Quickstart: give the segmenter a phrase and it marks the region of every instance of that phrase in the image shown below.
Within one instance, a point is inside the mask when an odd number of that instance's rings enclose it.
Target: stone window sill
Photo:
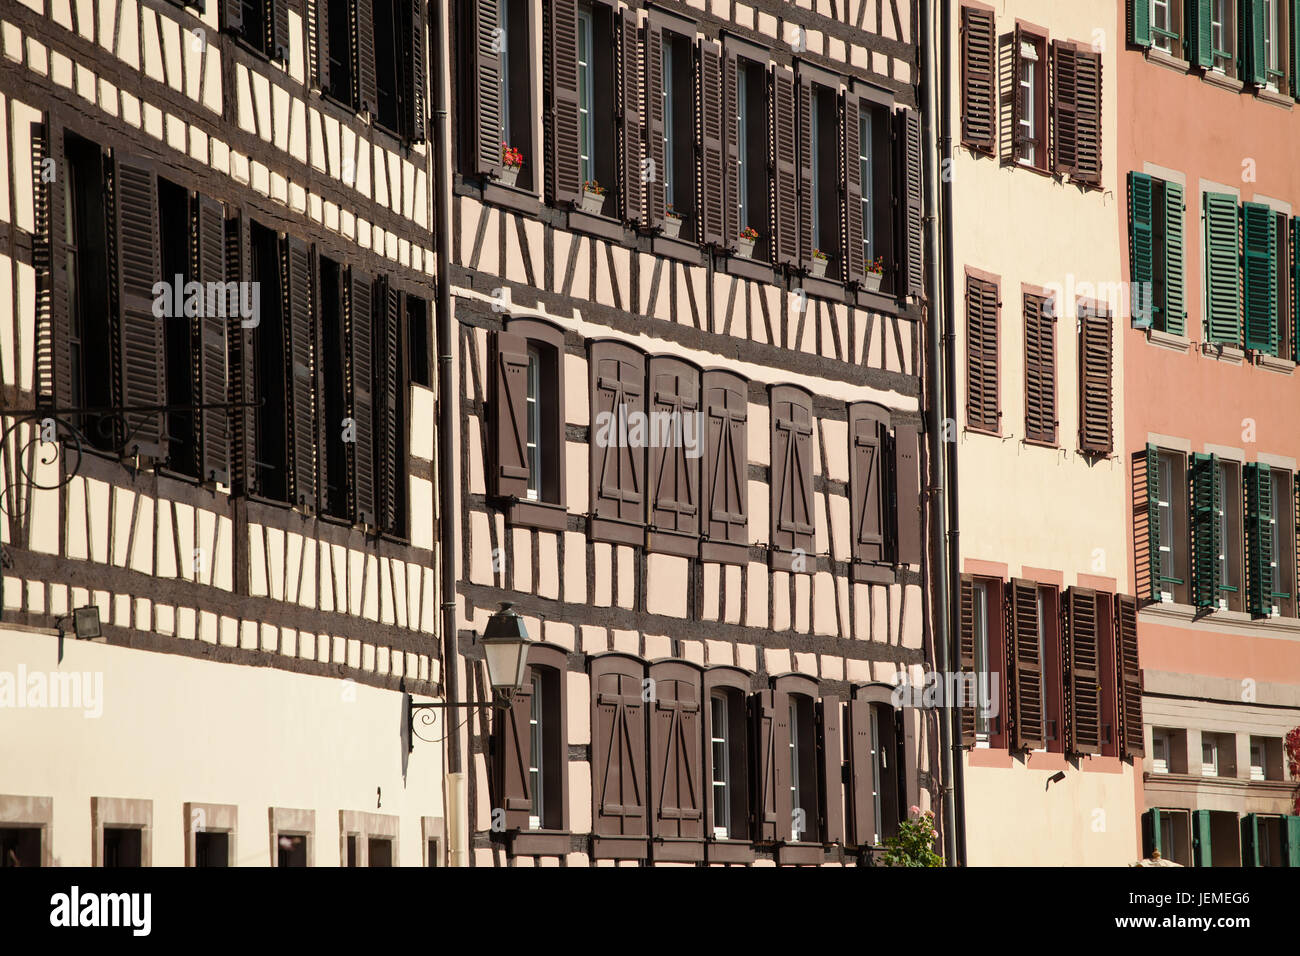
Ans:
[[[1165,332],[1157,329],[1147,329],[1147,342],[1152,345],[1185,354],[1189,351],[1190,341],[1187,337]]]
[[[1291,360],[1262,352],[1255,352],[1254,361],[1257,366],[1275,372],[1288,375],[1295,369],[1296,363]]]
[[[1240,93],[1244,91],[1245,85],[1241,80],[1218,71],[1210,69],[1204,71],[1203,78],[1211,84],[1235,93]]]
[[[1146,50],[1146,57],[1149,62],[1182,74],[1187,74],[1189,70],[1189,63],[1180,56],[1169,53],[1152,46]]]
[[[1236,365],[1241,365],[1245,357],[1244,350],[1235,346],[1212,342],[1204,342],[1202,346],[1202,352],[1210,357]]]
[[[1278,107],[1285,110],[1290,111],[1294,102],[1290,96],[1277,90],[1273,90],[1266,87],[1258,87],[1255,92],[1258,99]]]

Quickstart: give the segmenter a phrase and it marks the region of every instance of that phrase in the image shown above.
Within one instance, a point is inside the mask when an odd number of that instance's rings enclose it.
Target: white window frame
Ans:
[[[872,211],[872,201],[874,170],[874,165],[872,132],[873,126],[871,113],[866,109],[860,107],[858,120],[859,126],[859,155],[861,192],[863,248],[865,268],[869,268],[873,262],[874,226]]]
[[[749,134],[747,115],[748,109],[748,86],[747,77],[748,67],[745,59],[737,58],[736,64],[737,86],[737,151],[738,185],[737,207],[739,223],[742,230],[750,225],[748,205],[749,169],[746,162]]]
[[[1201,748],[1202,752],[1201,763],[1201,777],[1219,777],[1220,755],[1219,757],[1220,742],[1217,735],[1203,733],[1201,737]],[[1210,759],[1205,759],[1208,751]]]
[[[989,587],[986,581],[975,581],[973,589],[974,617],[974,652],[973,671],[976,682],[977,705],[975,710],[976,746],[986,748],[990,746],[991,726],[991,716],[988,712],[990,703],[985,697],[984,688],[992,685],[992,678],[989,672],[989,642],[988,625]]]
[[[1169,769],[1173,735],[1167,730],[1157,728],[1153,730],[1152,743],[1152,773],[1169,774]]]
[[[540,829],[543,815],[544,801],[544,777],[543,754],[544,746],[543,701],[544,680],[541,674],[534,671],[531,678],[532,694],[530,702],[529,732],[530,736],[530,760],[529,772],[532,801],[529,816],[529,829]]]
[[[594,94],[591,58],[593,53],[594,15],[589,5],[581,4],[577,11],[577,46],[580,178],[583,183],[592,180],[592,150],[595,139],[593,104]]]
[[[729,755],[730,741],[729,712],[729,699],[725,691],[714,691],[710,698],[711,720],[712,791],[711,795],[714,810],[713,835],[715,839],[729,839],[731,826],[730,813],[731,784]]]
[[[541,371],[541,353],[534,345],[528,347],[528,362],[526,404],[526,420],[527,424],[526,447],[528,474],[526,496],[528,500],[540,500],[541,494],[542,451],[541,446],[541,410],[540,393]]]
[[[1037,129],[1036,116],[1038,91],[1036,81],[1039,58],[1036,47],[1031,41],[1022,41],[1020,52],[1022,69],[1022,75],[1016,80],[1024,91],[1023,98],[1024,109],[1018,123],[1024,129],[1027,144],[1019,159],[1020,164],[1031,167],[1037,167]]]

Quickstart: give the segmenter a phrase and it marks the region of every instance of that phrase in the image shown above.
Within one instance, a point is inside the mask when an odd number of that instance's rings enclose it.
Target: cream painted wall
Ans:
[[[0,795],[53,797],[53,852],[57,865],[91,865],[91,797],[153,800],[153,866],[184,865],[184,802],[238,805],[236,865],[267,866],[270,862],[269,807],[316,810],[315,866],[334,866],[340,863],[339,810],[399,815],[398,863],[407,866],[423,866],[422,816],[443,817],[441,745],[417,741],[403,782],[400,746],[401,694],[336,679],[298,674],[270,667],[249,667],[67,639],[59,663],[57,635],[0,627],[0,682],[24,665],[28,671],[102,674],[102,716],[88,717],[82,709],[0,707]]]

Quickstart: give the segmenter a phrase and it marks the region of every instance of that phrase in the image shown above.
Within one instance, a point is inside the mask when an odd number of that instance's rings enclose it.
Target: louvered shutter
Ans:
[[[243,8],[241,0],[221,0],[222,25],[225,30],[238,33],[243,31],[243,21],[242,12]]]
[[[875,843],[876,825],[873,796],[875,785],[873,773],[871,730],[871,703],[867,700],[854,697],[848,704],[849,724],[848,732],[849,750],[848,754],[851,797],[848,803],[850,814],[850,832],[848,840],[849,844],[861,847]]]
[[[492,375],[491,412],[493,439],[493,491],[496,496],[522,498],[528,493],[529,461],[527,450],[527,400],[529,356],[527,339],[505,331],[494,333],[494,361]]]
[[[812,114],[814,106],[813,83],[805,77],[800,77],[796,90],[798,105],[798,139],[797,143],[798,177],[799,265],[805,270],[811,270],[816,239],[813,228],[814,204],[817,198],[813,193],[813,166],[815,154]]]
[[[819,787],[821,799],[819,808],[821,817],[819,831],[823,843],[840,844],[845,843],[845,816],[843,774],[844,766],[841,703],[838,697],[824,697],[816,703],[819,726],[818,745],[821,761],[821,770],[823,786]]]
[[[231,458],[232,490],[238,494],[254,493],[258,486],[255,462],[256,425],[254,373],[253,329],[244,327],[238,310],[233,310],[226,323],[229,348],[228,358],[230,373],[228,400],[237,405],[232,410]],[[249,223],[246,216],[238,213],[225,221],[227,281],[238,284],[251,281],[251,256],[249,240]]]
[[[1145,462],[1145,473],[1147,504],[1147,550],[1151,582],[1149,598],[1153,601],[1161,600],[1162,567],[1160,546],[1161,534],[1159,471],[1159,449],[1149,443],[1146,447]]]
[[[165,403],[162,320],[153,314],[153,285],[161,279],[161,266],[158,231],[159,213],[157,182],[152,165],[136,158],[116,155],[112,195],[116,241],[117,347],[117,368],[118,400],[123,407],[160,406]],[[159,457],[162,453],[162,416],[157,410],[124,414],[125,441],[124,454]]]
[[[969,148],[990,154],[994,152],[996,144],[996,30],[992,11],[963,6],[961,10],[962,128],[962,143]]]
[[[700,145],[700,193],[698,205],[704,243],[719,246],[724,245],[726,192],[724,185],[725,169],[722,52],[719,43],[702,38],[699,43],[698,76],[699,103],[697,111]]]
[[[1243,867],[1260,867],[1259,840],[1259,822],[1257,814],[1251,813],[1242,816],[1240,821],[1241,841],[1241,859]]]
[[[773,92],[773,155],[775,162],[775,214],[776,260],[778,265],[798,265],[800,261],[799,180],[797,169],[797,156],[795,76],[792,70],[779,65],[773,68],[772,88]]]
[[[918,299],[924,295],[922,182],[923,178],[920,115],[913,110],[902,110],[899,114],[901,126],[903,183],[904,202],[902,230],[903,240],[902,273],[905,279],[905,294]]]
[[[1278,350],[1277,307],[1276,232],[1273,221],[1274,215],[1271,208],[1263,204],[1248,202],[1241,205],[1242,243],[1242,280],[1245,346],[1250,349],[1276,354]]]
[[[1193,860],[1195,866],[1202,867],[1208,867],[1213,866],[1212,833],[1212,819],[1209,810],[1192,810]]]
[[[280,285],[285,300],[282,311],[287,335],[286,362],[291,394],[290,435],[290,454],[295,505],[314,512],[317,505],[315,458],[317,443],[315,396],[315,310],[311,297],[312,288],[310,250],[306,243],[290,235],[282,244],[284,273]]]
[[[861,283],[864,279],[866,268],[863,232],[864,228],[862,201],[861,154],[860,131],[861,104],[858,96],[847,91],[843,97],[841,125],[843,146],[843,164],[844,176],[842,187],[845,199],[844,220],[844,259],[847,281]]]
[[[1300,815],[1293,814],[1285,816],[1283,821],[1285,828],[1284,837],[1285,843],[1283,857],[1288,867],[1295,868],[1300,868]]]
[[[1262,87],[1267,81],[1268,64],[1265,53],[1265,35],[1266,25],[1264,0],[1239,0],[1241,8],[1241,32],[1242,54],[1241,59],[1244,77],[1249,82]],[[1230,29],[1230,24],[1224,23],[1224,30]]]
[[[406,77],[407,130],[412,143],[422,143],[425,139],[426,115],[426,66],[424,16],[425,0],[409,0],[411,7],[412,36],[408,40],[404,53],[408,60],[408,70]]]
[[[1089,308],[1081,317],[1080,348],[1080,403],[1079,446],[1081,451],[1094,454],[1109,454],[1113,447],[1112,424],[1112,328],[1109,314],[1095,314],[1095,309]]]
[[[370,526],[375,525],[373,369],[373,344],[374,284],[367,274],[352,267],[349,278],[349,293],[346,305],[345,323],[349,352],[348,380],[350,400],[349,414],[353,421],[354,439],[349,445],[350,464],[352,475],[352,515],[355,523]]]
[[[404,462],[399,461],[400,431],[405,424],[399,419],[400,390],[404,388],[399,362],[403,296],[385,280],[383,286],[382,311],[376,315],[377,362],[376,381],[379,391],[378,401],[379,409],[377,441],[378,449],[377,500],[380,528],[391,533],[399,527],[397,510],[399,482],[406,481]]]
[[[640,45],[635,11],[629,9],[619,13],[618,82],[620,164],[620,185],[622,192],[622,211],[624,220],[634,224],[641,219],[643,204],[642,179],[642,122]]]
[[[1115,611],[1118,668],[1120,685],[1119,690],[1121,728],[1121,754],[1125,757],[1141,757],[1145,753],[1142,708],[1142,675],[1139,664],[1136,615],[1137,603],[1134,597],[1127,595],[1115,595]]]
[[[358,111],[377,114],[378,106],[373,4],[373,0],[356,0],[348,6],[352,14],[351,33],[351,49],[353,58],[354,98]],[[480,6],[490,3],[494,5],[494,0],[480,0]]]
[[[1013,679],[1013,691],[1015,730],[1015,747],[1019,750],[1045,747],[1044,718],[1044,671],[1040,653],[1037,601],[1037,587],[1033,582],[1021,579],[1013,579],[1010,587],[1012,659],[1014,668]]]
[[[738,85],[742,77],[737,56],[724,45],[722,65],[723,75],[723,107],[722,112],[724,151],[724,224],[723,247],[730,250],[736,248],[740,229],[749,224],[739,222],[740,187],[739,182],[739,94]]]
[[[1150,47],[1152,43],[1150,16],[1150,0],[1127,0],[1128,4],[1129,41],[1134,45],[1142,47]]]
[[[530,725],[533,689],[531,679],[526,679],[515,693],[507,708],[494,710],[493,757],[495,800],[500,801],[495,808],[504,810],[504,822],[507,829],[527,829],[532,808],[532,801],[530,769],[532,762]]]
[[[202,316],[195,320],[197,335],[191,339],[198,345],[194,350],[196,397],[203,405],[222,404],[228,402],[227,348],[227,316],[239,312],[228,307],[213,309],[214,297],[209,295]],[[220,202],[196,194],[192,201],[191,271],[205,290],[226,282],[224,209]],[[203,480],[224,484],[230,481],[229,450],[229,421],[232,413],[222,408],[205,408],[196,413],[201,439],[201,476]]]
[[[36,374],[37,405],[41,407],[72,407],[75,403],[71,349],[71,323],[66,248],[65,193],[69,168],[64,156],[63,139],[50,122],[32,124],[33,243],[32,259],[37,281]]]
[[[1219,556],[1221,552],[1220,528],[1218,514],[1221,493],[1217,455],[1197,453],[1192,455],[1191,472],[1191,525],[1192,554],[1191,569],[1193,602],[1197,607],[1214,608],[1218,606],[1220,579]]]
[[[1100,753],[1101,735],[1101,701],[1097,600],[1097,593],[1090,589],[1074,586],[1066,591],[1066,618],[1069,655],[1069,752],[1095,754]]]
[[[1153,808],[1143,813],[1142,820],[1143,856],[1150,859],[1158,851],[1163,853],[1161,846],[1161,828],[1160,823],[1161,811],[1157,808]]]
[[[1290,47],[1291,60],[1290,65],[1290,85],[1293,98],[1300,100],[1300,0],[1291,0],[1290,11],[1291,38]]]
[[[997,432],[1000,423],[999,396],[999,363],[998,328],[1000,309],[999,287],[995,283],[968,276],[966,297],[967,393],[967,417],[970,428]]]
[[[606,659],[598,658],[591,663],[593,776],[593,833],[601,836],[644,838],[647,833],[646,721],[639,666],[629,660],[620,658]]]
[[[1246,551],[1249,610],[1254,617],[1266,617],[1271,613],[1275,588],[1274,571],[1271,561],[1274,531],[1272,520],[1276,504],[1272,499],[1271,468],[1262,462],[1244,465],[1244,476],[1246,487]]]
[[[737,376],[723,372],[706,372],[704,376],[704,401],[706,412],[705,453],[705,472],[701,485],[705,505],[704,540],[744,547],[748,545],[747,522],[748,489],[747,418],[747,385]]]
[[[593,441],[590,451],[590,481],[593,518],[639,526],[643,516],[645,451],[649,434],[639,440],[634,426],[645,415],[644,355],[635,349],[615,342],[594,342],[590,351]],[[601,448],[601,436],[607,438]]]
[[[1185,11],[1189,24],[1188,34],[1190,58],[1194,65],[1209,69],[1213,64],[1212,7],[1213,0],[1188,0],[1185,6]]]
[[[1053,301],[1040,295],[1026,294],[1024,298],[1026,382],[1026,439],[1055,445],[1057,422],[1056,412],[1055,353],[1055,310]]]
[[[1145,174],[1130,170],[1128,177],[1129,209],[1129,247],[1132,284],[1131,308],[1135,327],[1150,328],[1155,325],[1155,310],[1159,306],[1154,300],[1154,208],[1153,178]]]
[[[272,7],[272,34],[271,57],[287,64],[290,55],[289,42],[289,21],[288,16],[289,0],[268,0]]]
[[[1053,168],[1056,173],[1075,175],[1077,167],[1078,147],[1078,83],[1076,49],[1076,44],[1054,40],[1051,47],[1052,55],[1052,144]]]
[[[1013,145],[1012,154],[1017,161],[1024,155],[1024,149],[1029,141],[1024,131],[1026,126],[1020,121],[1025,117],[1025,105],[1024,87],[1018,80],[1023,74],[1024,59],[1022,55],[1023,33],[1018,23],[1012,35],[1012,85],[1013,96],[1011,121]]]
[[[921,563],[922,554],[921,533],[922,515],[920,493],[921,476],[919,451],[920,439],[918,426],[908,424],[900,424],[895,427],[893,446],[894,454],[894,467],[896,558],[899,565],[915,565]]]
[[[577,49],[577,0],[556,0],[549,5],[549,29],[547,55],[550,88],[548,124],[550,129],[550,193],[556,203],[570,202],[577,199],[581,186]],[[599,135],[606,135],[608,130],[601,130]],[[613,184],[601,184],[608,188]]]
[[[1206,192],[1204,197],[1207,255],[1207,340],[1235,346],[1240,343],[1241,335],[1239,322],[1238,219],[1236,199],[1231,195]]]
[[[502,157],[501,137],[503,100],[501,86],[502,62],[498,46],[500,42],[499,9],[497,0],[472,0],[470,20],[474,70],[474,115],[475,169],[480,175],[491,176],[500,173]]]
[[[1182,184],[1165,181],[1164,186],[1164,293],[1163,314],[1165,331],[1171,334],[1184,335],[1187,315],[1185,292],[1184,190]]]
[[[316,88],[325,91],[331,91],[329,47],[330,40],[329,19],[329,0],[309,0],[312,14],[314,18],[312,22],[315,81]]]
[[[1101,54],[1087,49],[1077,48],[1073,55],[1075,70],[1076,146],[1071,176],[1074,180],[1099,187],[1102,181],[1102,65]]]
[[[1292,292],[1291,304],[1292,308],[1292,360],[1300,364],[1300,216],[1291,220],[1290,238],[1291,254],[1290,285]]]
[[[692,666],[679,663],[659,663],[649,668],[654,688],[650,717],[651,787],[653,834],[660,841],[702,841],[704,836],[703,809],[702,750],[703,744],[701,686],[700,672]]]
[[[918,755],[917,734],[920,712],[913,708],[900,707],[894,709],[893,713],[896,735],[901,751],[901,759],[897,765],[901,803],[898,812],[900,819],[906,820],[908,815],[907,807],[918,804],[920,799],[920,783],[917,760]]]
[[[649,175],[646,181],[644,222],[649,227],[659,226],[664,218],[666,206],[666,167],[663,58],[664,31],[655,23],[649,20],[644,27],[644,86],[646,155],[650,161]]]
[[[699,466],[706,437],[700,405],[700,381],[698,369],[680,360],[668,357],[652,357],[649,364],[649,384],[652,415],[668,416],[670,421],[681,423],[680,432],[672,425],[672,434],[680,436],[681,440],[651,445],[650,450],[650,547],[689,556],[698,552],[700,489]],[[695,447],[692,455],[691,442]]]
[[[888,496],[883,486],[884,474],[883,462],[888,428],[888,412],[878,406],[860,402],[850,408],[851,516],[853,530],[852,553],[854,561],[869,563],[881,562],[886,559],[885,526],[885,504]]]
[[[974,578],[963,573],[960,577],[959,611],[958,669],[963,679],[963,687],[968,699],[960,709],[960,729],[962,746],[973,747],[977,740],[978,692],[981,676],[976,670],[975,650],[977,629]],[[973,703],[969,698],[972,693],[976,695]]]
[[[784,386],[772,389],[772,425],[771,438],[772,460],[771,504],[772,516],[772,544],[774,549],[788,552],[798,549],[809,555],[813,548],[812,402],[807,393],[792,387]]]

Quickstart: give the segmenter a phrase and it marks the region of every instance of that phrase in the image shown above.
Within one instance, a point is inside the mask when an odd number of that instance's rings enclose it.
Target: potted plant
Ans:
[[[737,247],[737,254],[740,258],[747,259],[752,259],[758,235],[757,230],[750,226],[745,226],[741,231],[738,238]]]
[[[601,214],[605,200],[605,188],[594,180],[584,182],[581,190],[579,204],[582,211],[593,214]]]
[[[675,210],[671,204],[667,204],[662,226],[662,233],[665,237],[672,238],[679,238],[683,217]]]
[[[502,168],[498,178],[501,183],[507,186],[514,187],[523,161],[522,153],[519,149],[502,142]]]
[[[824,278],[826,274],[829,258],[827,254],[818,248],[814,248],[812,254],[812,273],[813,277]]]
[[[863,289],[872,292],[878,292],[881,286],[883,275],[883,256],[878,256],[875,260],[867,264],[867,270],[863,282]]]

